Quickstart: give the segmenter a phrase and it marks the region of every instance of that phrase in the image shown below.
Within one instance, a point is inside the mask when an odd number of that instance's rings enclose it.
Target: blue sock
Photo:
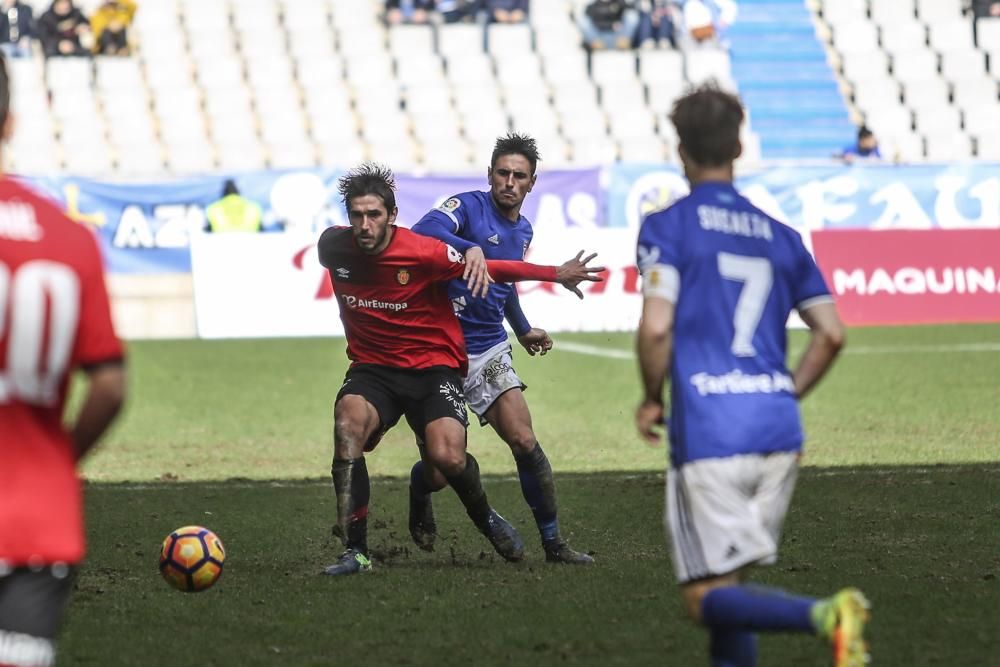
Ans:
[[[730,586],[711,590],[702,600],[702,619],[704,624],[712,629],[731,629],[768,632],[783,631],[815,633],[811,618],[811,609],[816,599],[792,596],[780,590],[748,586]]]
[[[757,648],[756,635],[751,632],[730,629],[712,628],[710,632],[710,654],[712,667],[752,667],[756,666]]]
[[[559,533],[554,481],[551,466],[541,446],[536,442],[534,448],[528,453],[515,456],[522,493],[534,516],[543,543],[558,539]]]
[[[413,466],[411,470],[410,481],[410,490],[413,495],[419,498],[423,498],[430,494],[433,490],[428,485],[423,473],[424,467],[423,461],[419,460]]]

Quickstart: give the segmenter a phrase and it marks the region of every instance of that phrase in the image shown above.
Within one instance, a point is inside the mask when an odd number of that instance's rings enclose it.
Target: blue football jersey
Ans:
[[[438,238],[463,252],[473,246],[479,246],[487,259],[523,260],[534,232],[527,219],[521,215],[516,223],[506,219],[496,207],[489,192],[473,191],[455,195],[422,217],[412,229],[416,232]],[[459,277],[449,283],[448,289],[465,337],[467,353],[478,354],[509,338],[503,324],[505,305],[514,287],[510,284],[497,283],[490,285],[487,296],[482,298],[472,296],[465,281]]]
[[[674,467],[694,460],[752,453],[799,450],[804,437],[791,374],[786,366],[786,322],[791,311],[831,299],[826,283],[798,233],[762,212],[727,183],[704,183],[663,211],[649,215],[642,224],[638,240],[638,264],[643,277],[643,294],[661,296],[676,304],[671,365],[671,401],[668,430]]]

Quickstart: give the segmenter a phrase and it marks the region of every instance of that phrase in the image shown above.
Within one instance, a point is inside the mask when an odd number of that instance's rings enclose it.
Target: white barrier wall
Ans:
[[[316,236],[289,234],[266,234],[258,235],[194,235],[191,243],[197,334],[205,338],[270,337],[343,335],[339,312],[325,271],[319,264],[315,247]],[[606,282],[583,287],[587,297],[582,301],[560,286],[532,282],[521,284],[522,306],[531,323],[553,332],[634,329],[642,303],[638,293],[638,277],[634,265],[635,232],[629,229],[601,229],[539,232],[533,243],[527,260],[542,264],[561,264],[581,250],[599,253],[595,263],[607,267]]]
[[[163,273],[148,275],[126,274],[112,274],[107,277],[108,289],[111,299],[113,317],[118,335],[125,339],[193,338],[196,333],[192,274]]]

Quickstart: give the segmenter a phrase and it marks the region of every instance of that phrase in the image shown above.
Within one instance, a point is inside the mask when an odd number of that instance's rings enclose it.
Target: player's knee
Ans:
[[[466,456],[464,448],[446,447],[441,447],[427,453],[434,467],[446,477],[449,477],[461,474],[464,470],[466,466]]]
[[[698,586],[685,589],[681,592],[686,615],[694,622],[700,624],[702,621],[702,605],[704,597],[707,592],[705,588]]]
[[[509,434],[505,440],[514,455],[526,454],[532,451],[535,447],[537,443],[537,438],[529,427],[528,429],[518,429]]]
[[[334,426],[334,445],[335,453],[338,458],[356,458],[362,455],[366,438],[365,425],[362,420],[357,419],[350,415],[336,415]]]

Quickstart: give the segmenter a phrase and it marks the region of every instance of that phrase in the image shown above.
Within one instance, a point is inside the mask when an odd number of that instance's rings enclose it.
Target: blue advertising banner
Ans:
[[[922,165],[916,166],[874,165],[779,166],[737,179],[737,187],[760,207],[780,220],[803,230],[850,228],[886,229],[971,228],[1000,228],[1000,164],[973,163],[963,165]],[[687,183],[676,168],[657,166],[619,165],[610,169],[608,194],[608,225],[634,227],[649,211],[663,208],[688,191]]]
[[[736,180],[741,191],[768,213],[801,230],[852,228],[1000,228],[1000,165],[984,163],[944,166],[830,165],[777,166]],[[28,183],[57,200],[70,217],[93,228],[98,235],[111,273],[191,272],[190,237],[205,228],[205,208],[220,197],[225,179],[224,175],[189,180],[146,184],[101,182],[70,177],[27,179]],[[688,192],[687,182],[675,167],[625,164],[607,168],[542,172],[522,211],[539,231],[612,227],[636,228],[647,213],[663,208]],[[342,173],[332,170],[250,172],[232,177],[242,194],[263,206],[265,230],[318,230],[333,224],[347,224],[335,181]],[[489,187],[485,171],[479,175],[463,177],[434,177],[398,176],[399,223],[407,227],[452,194]]]

